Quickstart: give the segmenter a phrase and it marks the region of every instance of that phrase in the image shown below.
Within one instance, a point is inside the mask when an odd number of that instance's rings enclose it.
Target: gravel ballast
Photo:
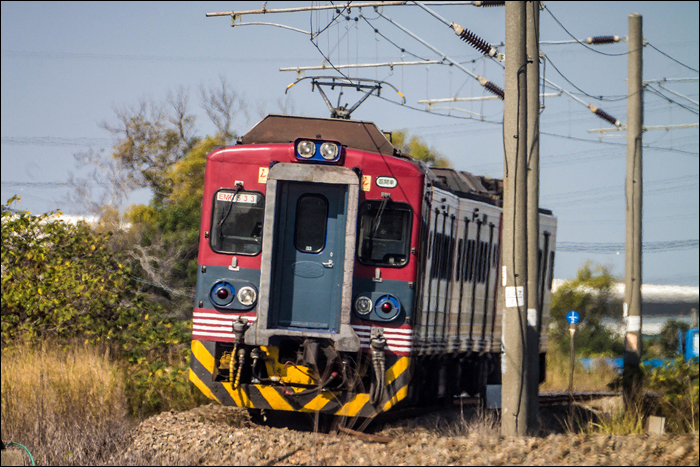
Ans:
[[[325,434],[252,424],[246,411],[238,408],[210,405],[179,413],[163,413],[145,420],[135,429],[132,439],[120,461],[131,464],[252,465],[699,465],[698,435],[645,435],[551,434],[541,437],[501,438],[494,422],[468,425],[428,418],[399,422],[382,427],[374,433],[394,439],[388,443],[366,441],[344,433]]]

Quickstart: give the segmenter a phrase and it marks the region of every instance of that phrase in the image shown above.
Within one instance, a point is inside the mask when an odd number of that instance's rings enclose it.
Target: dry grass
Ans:
[[[575,362],[574,367],[573,387],[576,392],[590,391],[609,391],[608,384],[618,377],[619,373],[608,365],[602,364],[593,367],[590,371],[586,371],[581,363]],[[552,349],[547,355],[546,362],[546,379],[540,386],[540,393],[546,392],[568,391],[570,372],[570,366],[569,355],[565,355]]]
[[[61,348],[46,341],[39,349],[23,344],[2,349],[1,369],[2,373],[1,382],[2,439],[6,442],[13,441],[25,445],[33,454],[38,464],[51,465],[83,465],[107,462],[110,456],[121,450],[130,424],[126,417],[126,400],[122,375],[117,365],[110,360],[108,351],[101,351],[79,344]]]
[[[480,406],[470,410],[460,406],[460,418],[440,431],[442,435],[451,436],[468,436],[472,435],[499,436],[500,432],[500,419],[494,410],[490,410]]]

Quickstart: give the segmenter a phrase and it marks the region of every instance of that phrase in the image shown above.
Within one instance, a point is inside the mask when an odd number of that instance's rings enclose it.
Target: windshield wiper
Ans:
[[[374,221],[375,225],[370,235],[370,239],[374,238],[375,235],[381,222],[381,217],[388,203],[391,199],[390,193],[382,193],[382,200],[378,211],[375,217]]]
[[[219,240],[222,241],[223,239],[223,230],[222,226],[230,214],[231,210],[232,210],[232,206],[238,194],[243,188],[243,184],[237,183],[232,197],[225,211],[226,212],[222,211],[222,215],[219,224]]]

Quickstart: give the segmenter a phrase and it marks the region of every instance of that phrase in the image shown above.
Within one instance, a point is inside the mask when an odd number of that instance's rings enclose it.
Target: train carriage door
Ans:
[[[260,276],[260,294],[255,321],[245,335],[245,342],[250,345],[270,345],[270,339],[285,336],[296,338],[321,338],[333,340],[337,351],[356,352],[360,350],[360,340],[350,323],[359,193],[360,186],[358,174],[349,168],[325,165],[286,163],[276,163],[270,168],[266,182],[267,202],[265,208]]]
[[[272,265],[272,290],[277,291],[271,296],[270,323],[272,328],[299,328],[338,332],[340,321],[340,308],[344,258],[348,190],[346,185],[340,185],[283,181],[278,188],[278,210],[277,229],[274,241],[276,256]]]

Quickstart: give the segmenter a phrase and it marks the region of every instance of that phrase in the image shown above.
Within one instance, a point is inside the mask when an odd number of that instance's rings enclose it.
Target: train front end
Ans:
[[[413,336],[412,319],[417,278],[417,255],[421,205],[425,180],[424,169],[408,159],[393,156],[393,147],[372,123],[270,115],[253,128],[237,146],[216,149],[207,159],[199,250],[199,268],[193,322],[191,381],[208,397],[221,403],[254,409],[323,413],[328,415],[370,417],[392,407],[407,397]]]

